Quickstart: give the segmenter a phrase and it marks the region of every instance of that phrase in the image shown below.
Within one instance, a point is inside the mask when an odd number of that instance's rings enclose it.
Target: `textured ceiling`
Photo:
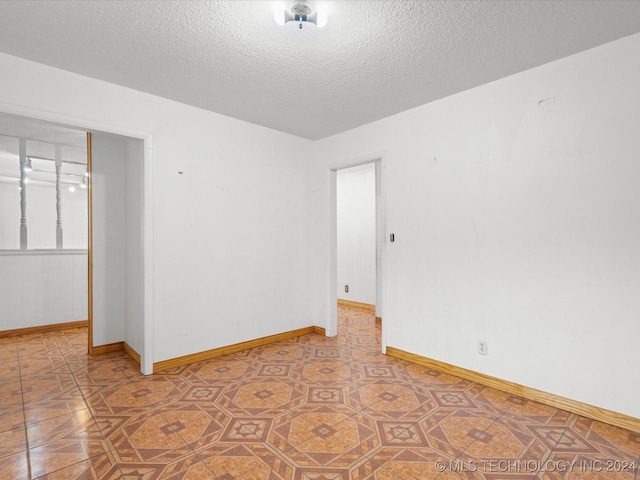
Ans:
[[[311,139],[319,139],[488,82],[640,31],[640,1],[590,0],[526,1],[308,1],[314,9],[322,2],[329,14],[329,23],[323,30],[309,24],[301,30],[293,23],[279,27],[273,20],[274,1],[99,1],[4,1],[0,1],[0,48],[2,52],[143,91]],[[294,0],[280,4],[290,7]]]

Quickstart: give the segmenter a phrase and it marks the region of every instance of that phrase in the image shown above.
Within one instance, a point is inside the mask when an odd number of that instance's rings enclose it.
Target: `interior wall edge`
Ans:
[[[141,358],[140,354],[125,341],[123,343],[123,349],[132,360],[139,366],[141,365]]]

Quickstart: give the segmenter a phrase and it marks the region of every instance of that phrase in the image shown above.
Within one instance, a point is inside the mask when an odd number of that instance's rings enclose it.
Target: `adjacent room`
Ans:
[[[634,0],[388,1],[129,0],[29,1],[0,1],[0,360],[0,479],[380,479],[637,478],[640,458],[640,88],[640,2]]]

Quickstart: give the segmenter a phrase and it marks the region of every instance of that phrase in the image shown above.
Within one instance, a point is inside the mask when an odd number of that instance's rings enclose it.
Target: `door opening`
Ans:
[[[384,318],[386,291],[385,265],[386,261],[385,230],[385,161],[384,154],[342,162],[330,170],[330,210],[331,214],[330,257],[331,263],[329,321],[326,332],[329,337],[337,334],[337,305],[339,299],[365,304],[375,304],[375,317],[382,320],[382,352],[386,353],[386,330]],[[342,201],[355,202],[350,206],[357,210],[355,203],[365,202],[363,206],[366,218],[358,219],[360,231],[356,233],[366,244],[362,244],[362,259],[358,260],[343,258],[349,248],[339,242],[338,235],[345,235],[345,231],[339,232],[339,222],[343,224],[357,219],[357,212],[343,210],[338,214],[338,195]],[[356,184],[355,190],[365,190],[364,198],[357,199],[358,193],[339,191],[339,184],[349,183]],[[374,199],[373,205],[366,205],[367,182],[372,180],[374,191],[368,199]],[[348,270],[357,278],[358,286],[345,283],[345,275]],[[366,240],[368,233],[372,233],[374,239]],[[343,181],[349,175],[353,177],[349,180]],[[353,246],[349,249],[353,251],[358,249]]]
[[[337,291],[338,303],[375,310],[376,300],[376,202],[375,163],[370,163],[337,171],[337,280],[338,286]]]
[[[89,120],[17,105],[1,104],[0,109],[0,120],[4,116],[11,116],[43,123],[53,127],[85,132],[92,131],[91,135],[87,137],[88,155],[92,164],[90,176],[84,181],[79,180],[82,176],[72,172],[80,188],[90,188],[94,200],[90,203],[92,228],[91,236],[84,236],[91,242],[84,248],[92,250],[93,262],[87,261],[87,267],[92,269],[90,298],[87,294],[87,318],[90,330],[89,341],[98,340],[88,347],[96,353],[95,345],[102,346],[117,343],[136,343],[140,359],[141,373],[153,374],[153,237],[147,233],[153,231],[152,134],[145,133]],[[126,206],[135,205],[135,215],[130,212],[124,219],[126,229],[124,249],[109,250],[105,255],[105,238],[99,238],[106,229],[104,223],[111,223],[118,215],[106,215],[104,209],[95,209],[96,205],[111,206],[118,201],[118,192],[111,189],[107,192],[98,183],[101,172],[95,172],[109,163],[96,154],[96,143],[104,151],[109,139],[119,138],[123,142],[125,179],[129,183],[125,186],[112,178],[111,185],[121,185],[126,196]],[[99,320],[100,312],[112,297],[113,289],[106,288],[101,273],[97,271],[96,257],[102,254],[102,264],[113,270],[113,265],[108,260],[125,254],[126,259],[122,277],[129,279],[125,298],[127,317],[124,326],[117,332],[104,327],[107,322]],[[84,164],[84,160],[74,158],[72,164]],[[58,153],[42,155],[55,160]],[[54,238],[58,245],[60,236],[57,228]],[[116,282],[107,282],[109,286],[119,288]],[[60,183],[69,183],[68,178]],[[129,289],[133,284],[134,292]]]

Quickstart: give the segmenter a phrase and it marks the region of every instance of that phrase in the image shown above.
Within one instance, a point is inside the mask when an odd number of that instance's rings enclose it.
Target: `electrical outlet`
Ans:
[[[488,353],[488,345],[486,340],[478,340],[478,354],[486,356]]]
[[[344,289],[347,294],[349,291],[349,286],[347,285],[345,285]]]

